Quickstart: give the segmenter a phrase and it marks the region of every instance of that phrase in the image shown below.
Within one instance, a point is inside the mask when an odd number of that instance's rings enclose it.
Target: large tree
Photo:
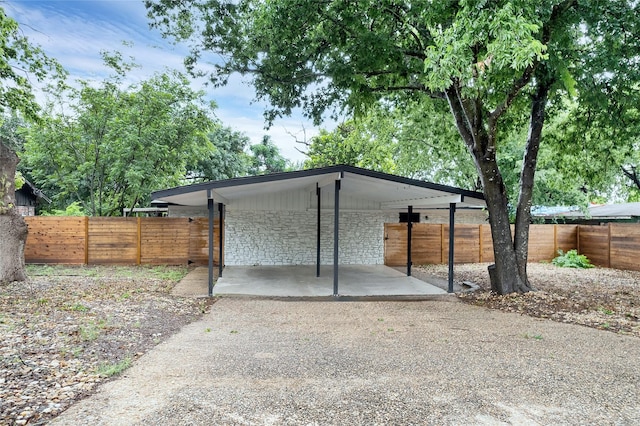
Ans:
[[[531,290],[526,271],[531,201],[538,153],[547,110],[561,93],[568,93],[598,108],[608,108],[610,104],[631,105],[618,99],[636,96],[640,69],[639,2],[627,0],[468,0],[430,1],[361,0],[349,1],[283,0],[266,2],[258,0],[146,0],[152,24],[177,39],[188,39],[193,50],[186,63],[191,71],[199,74],[198,61],[218,61],[209,75],[215,84],[225,84],[232,72],[251,74],[258,97],[268,99],[273,107],[266,112],[267,121],[301,106],[309,116],[319,121],[326,109],[337,106],[358,112],[390,93],[423,93],[447,103],[459,134],[473,159],[487,202],[496,262],[491,287],[499,293]],[[516,125],[527,128],[523,152],[516,209],[514,234],[509,225],[509,200],[498,159],[505,127],[510,130]]]
[[[304,164],[304,168],[311,168],[345,164],[390,173],[395,172],[396,166],[393,158],[397,148],[393,135],[394,129],[392,120],[377,121],[372,114],[365,120],[350,120],[341,124],[332,131],[321,130],[319,135],[312,137],[309,142],[301,141],[305,145],[304,154],[308,157]]]
[[[339,164],[348,164],[413,178],[426,180],[460,187],[471,190],[478,190],[478,179],[473,163],[466,150],[463,142],[455,129],[451,116],[444,105],[438,105],[425,95],[415,99],[398,99],[394,102],[377,103],[362,114],[344,122],[332,131],[321,130],[319,135],[306,142],[299,142],[306,145],[304,152],[309,159],[304,163],[305,167],[312,167]]]
[[[567,102],[563,112],[558,114],[550,125],[547,134],[549,157],[557,161],[556,169],[564,178],[564,183],[578,188],[593,201],[614,196],[616,200],[636,200],[640,194],[640,178],[638,166],[640,166],[640,104],[625,106],[616,105],[617,100],[604,109],[596,109],[591,105],[583,105],[573,102]],[[640,85],[636,91],[640,92]]]
[[[253,144],[249,148],[250,153],[248,159],[248,164],[249,162],[247,173],[250,175],[257,175],[268,174],[287,171],[288,166],[288,162],[281,154],[279,148],[276,146],[268,135],[264,135],[260,143]]]
[[[249,137],[245,134],[229,127],[218,125],[208,134],[208,138],[212,146],[210,150],[192,161],[187,167],[187,179],[194,183],[233,178],[246,175],[250,160],[245,150],[248,146],[250,141]]]
[[[81,80],[77,88],[68,88],[54,98],[55,102],[40,124],[31,127],[25,147],[25,160],[37,185],[47,189],[55,203],[50,207],[64,210],[71,202],[79,202],[87,214],[101,216],[120,216],[124,210],[147,205],[152,190],[183,183],[189,164],[210,151],[211,145],[207,135],[217,124],[213,118],[211,105],[204,99],[202,92],[191,90],[189,80],[182,74],[169,70],[135,84],[128,84],[124,81],[130,66],[123,62],[120,54],[104,53],[105,60],[114,70],[114,74],[97,86]],[[66,108],[59,108],[65,102]]]
[[[40,48],[31,44],[21,32],[16,21],[6,15],[4,9],[0,8],[0,113],[9,110],[18,111],[31,120],[37,119],[38,106],[33,93],[32,80],[41,81],[48,77],[60,76],[65,73],[57,62],[47,57]],[[27,277],[24,270],[24,249],[27,233],[27,226],[15,208],[15,174],[19,159],[11,147],[12,143],[3,136],[0,141],[0,282],[23,280]]]

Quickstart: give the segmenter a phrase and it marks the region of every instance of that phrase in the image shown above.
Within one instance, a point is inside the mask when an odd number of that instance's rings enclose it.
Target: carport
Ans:
[[[480,208],[485,206],[484,196],[480,193],[345,165],[340,165],[314,169],[213,181],[158,191],[151,194],[154,201],[187,206],[207,206],[209,217],[209,295],[214,295],[213,220],[216,210],[220,217],[220,231],[218,275],[223,276],[225,266],[263,266],[314,265],[300,276],[301,282],[315,276],[319,281],[331,273],[332,294],[335,298],[340,295],[340,265],[376,265],[382,263],[383,222],[398,221],[398,213],[405,213],[408,229],[407,276],[411,276],[411,230],[413,218],[422,209],[449,208],[449,292],[453,287],[453,265],[455,212],[457,208]]]
[[[320,276],[314,276],[315,265],[284,265],[280,266],[226,266],[224,277],[219,278],[214,288],[214,295],[228,296],[233,295],[251,295],[271,297],[321,297],[332,296],[332,265],[322,265]],[[340,296],[351,297],[406,296],[426,296],[446,294],[441,288],[404,274],[393,268],[383,265],[340,265],[339,272]]]

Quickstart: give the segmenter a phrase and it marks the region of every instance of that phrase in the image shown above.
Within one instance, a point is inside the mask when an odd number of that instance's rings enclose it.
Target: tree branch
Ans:
[[[471,124],[465,111],[455,83],[454,83],[444,91],[457,127],[460,134],[468,147],[477,153],[477,147],[476,140]]]
[[[489,120],[489,128],[495,127],[497,121],[500,117],[508,108],[519,93],[521,89],[527,85],[531,80],[537,67],[541,62],[537,60],[525,68],[520,78],[516,80],[502,102],[490,113]],[[548,21],[543,25],[541,41],[545,46],[549,43],[554,26],[561,16],[564,13],[572,7],[577,6],[577,0],[569,0],[556,5],[552,8],[552,12]]]
[[[508,108],[519,93],[521,89],[527,85],[530,82],[536,67],[539,62],[537,61],[525,68],[525,69],[521,77],[515,81],[513,85],[503,101],[490,113],[489,120],[489,127],[491,128],[495,127],[497,121],[500,117]]]
[[[621,169],[626,177],[627,177],[635,184],[638,189],[640,189],[640,176],[639,176],[635,166],[631,165],[629,170],[627,169],[623,166],[621,166]]]

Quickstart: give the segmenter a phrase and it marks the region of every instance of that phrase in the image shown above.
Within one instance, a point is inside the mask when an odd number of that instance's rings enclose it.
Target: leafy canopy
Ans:
[[[0,82],[0,112],[19,111],[31,120],[37,120],[39,107],[34,95],[33,78],[37,81],[42,81],[48,78],[52,82],[61,80],[66,76],[66,72],[56,60],[48,57],[40,47],[32,44],[20,31],[18,24],[15,20],[6,15],[4,9],[0,7]]]
[[[207,135],[217,125],[212,116],[212,105],[204,100],[204,93],[191,90],[189,79],[176,71],[166,71],[136,84],[126,86],[122,81],[132,64],[126,64],[118,54],[104,53],[105,63],[111,64],[115,74],[96,87],[85,81],[79,81],[79,88],[69,87],[55,93],[54,103],[50,105],[45,117],[39,125],[31,127],[25,147],[25,159],[37,184],[51,194],[55,203],[50,207],[63,210],[74,201],[80,202],[83,210],[91,215],[120,215],[125,207],[130,208],[147,204],[151,190],[181,184],[187,172],[187,166],[212,148]],[[63,111],[58,106],[68,104]]]

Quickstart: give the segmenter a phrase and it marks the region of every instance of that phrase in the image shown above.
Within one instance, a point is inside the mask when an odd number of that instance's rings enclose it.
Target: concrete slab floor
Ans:
[[[287,265],[285,266],[227,266],[214,286],[214,295],[246,295],[276,297],[324,297],[333,295],[333,265],[322,266],[320,277],[316,277],[316,265]],[[338,295],[343,296],[407,296],[447,294],[442,289],[413,277],[408,277],[395,269],[382,265],[340,265]]]

